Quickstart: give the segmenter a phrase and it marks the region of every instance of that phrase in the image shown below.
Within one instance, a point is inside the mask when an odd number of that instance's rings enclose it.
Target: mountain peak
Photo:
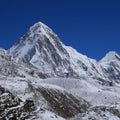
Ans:
[[[29,28],[32,29],[36,27],[40,27],[38,28],[44,27],[48,27],[48,26],[41,22],[38,22],[36,23]]]
[[[120,56],[116,53],[118,52],[112,51],[111,51],[107,53],[104,58],[103,57],[101,61],[104,62],[110,62],[117,59],[120,59]]]
[[[36,23],[32,26],[30,27],[29,31],[35,33],[43,33],[47,32],[54,33],[52,30],[52,28],[51,30],[48,26],[41,22],[38,22]]]
[[[82,55],[72,48],[69,47],[64,45],[53,31],[47,26],[43,23],[42,22],[38,22],[33,25],[26,34],[22,37],[21,38],[17,44],[12,47],[9,51],[9,54],[13,57],[16,62],[21,63],[30,64],[49,76],[59,76],[64,77],[62,76],[71,77],[77,77],[87,75],[96,76],[96,73],[99,77],[101,74],[97,71],[102,71],[102,68],[93,60],[83,55]],[[103,63],[110,61],[110,62],[115,59],[115,61],[120,61],[120,57],[116,52],[112,51],[108,53],[102,60]]]
[[[88,64],[91,65],[87,57],[81,55],[74,50],[64,45],[53,31],[47,26],[43,23],[41,22],[37,22],[39,23],[36,23],[32,26],[30,28],[26,34],[22,37],[21,38],[17,44],[12,47],[9,51],[9,54],[18,62],[30,63],[31,64],[43,72],[53,75],[64,76],[73,76],[77,77],[78,75],[77,71],[78,72],[81,73],[82,70],[80,69],[84,69],[82,74],[83,74],[87,71],[87,67],[86,67]],[[85,63],[82,63],[82,60],[84,60]],[[81,57],[82,59],[81,61],[80,59]]]
[[[38,26],[49,27],[42,22],[40,21],[36,23],[32,26]]]
[[[57,36],[48,26],[41,22],[38,22],[36,23],[28,29],[27,33],[22,37],[20,39],[12,48],[12,49],[9,50],[10,55],[13,55],[15,57],[19,56],[20,57],[24,57],[25,55],[29,56],[27,55],[29,52],[31,53],[30,51],[32,51],[32,55],[33,55],[33,50],[35,53],[36,49],[36,46],[39,46],[41,50],[46,48],[47,46],[48,48],[48,43],[55,44],[55,42],[61,42],[57,39],[59,39]]]

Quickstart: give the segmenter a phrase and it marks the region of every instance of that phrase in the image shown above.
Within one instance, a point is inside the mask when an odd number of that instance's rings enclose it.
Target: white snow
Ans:
[[[42,80],[40,82],[47,84],[50,84],[59,86],[66,89],[75,95],[79,96],[90,102],[91,104],[95,106],[98,105],[104,105],[108,106],[111,105],[115,104],[114,105],[119,102],[120,98],[120,86],[116,85],[111,87],[107,86],[103,86],[98,83],[98,82],[93,79],[89,78],[85,79],[84,78],[78,79],[71,79],[67,78],[69,79],[63,78],[52,78],[48,79]]]
[[[99,62],[110,62],[115,60],[117,58],[114,56],[118,54],[114,51],[111,51],[107,53],[106,56]]]
[[[116,108],[120,108],[119,102],[120,100],[120,85],[118,84],[114,84],[116,85],[111,87],[107,86],[103,86],[98,83],[97,80],[96,80],[89,78],[74,79],[66,78],[54,78],[44,79],[32,78],[28,77],[28,80],[24,79],[20,79],[19,77],[17,78],[1,79],[0,81],[0,85],[6,88],[16,95],[24,101],[29,98],[34,98],[34,93],[32,93],[29,89],[28,85],[29,81],[35,88],[38,88],[40,86],[47,88],[58,89],[56,90],[64,91],[65,89],[73,94],[83,98],[88,101],[94,106],[102,106],[100,105],[109,106],[116,106]],[[64,120],[64,119],[58,116],[56,117],[55,113],[51,113],[50,111],[45,111],[45,113],[41,114],[42,113],[38,112],[38,119],[45,120],[47,120],[49,117],[49,120]],[[109,119],[114,120],[118,120],[118,118],[117,117],[112,115],[109,113],[104,113],[108,116],[110,116]],[[47,108],[46,103],[41,101],[42,104],[44,104],[44,107]],[[87,119],[82,119],[85,120]],[[42,100],[41,98],[40,100]],[[102,118],[100,119],[102,120]]]
[[[36,118],[35,120],[65,120],[65,119],[59,116],[54,113],[50,112],[51,111],[46,110],[43,114],[39,112],[38,111],[37,117],[38,115],[38,119]]]

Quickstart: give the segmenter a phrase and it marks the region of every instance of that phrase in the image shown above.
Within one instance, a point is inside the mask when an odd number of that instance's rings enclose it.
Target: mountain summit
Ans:
[[[120,60],[120,57],[115,51],[111,51],[107,53],[105,57],[100,61],[102,62],[111,62],[116,60]]]
[[[118,54],[114,52],[110,52],[99,62],[97,62],[97,61],[79,53],[74,49],[71,47],[65,46],[61,41],[57,35],[47,26],[44,24],[40,22],[38,22],[29,28],[28,32],[22,37],[20,39],[9,51],[9,53],[16,61],[21,63],[28,64],[28,63],[35,67],[40,71],[51,76],[67,77],[71,77],[78,78],[82,76],[89,76],[93,78],[99,79],[103,79],[104,80],[108,78],[109,81],[108,75],[109,71],[109,70],[105,68],[105,64],[112,60],[115,60],[115,57],[120,63],[119,55],[116,55]],[[117,73],[119,73],[120,72],[118,69]],[[111,66],[111,64],[108,65]]]
[[[38,68],[43,72],[53,75],[62,76],[76,76],[76,78],[79,74],[80,73],[85,73],[84,71],[86,72],[88,64],[90,67],[91,61],[87,57],[78,53],[77,51],[70,47],[65,46],[60,40],[54,32],[47,26],[40,22],[39,22],[30,27],[30,28],[26,34],[22,37],[20,39],[9,51],[10,55],[18,62],[20,62],[29,63]],[[83,69],[85,69],[84,70],[80,70]]]

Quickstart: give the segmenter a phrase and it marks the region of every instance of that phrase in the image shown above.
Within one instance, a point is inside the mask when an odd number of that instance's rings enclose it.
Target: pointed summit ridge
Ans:
[[[60,41],[56,34],[46,25],[41,22],[37,22],[39,23],[36,23],[32,26],[31,26],[26,34],[22,37],[20,39],[9,51],[10,55],[14,56],[12,57],[24,58],[26,54],[27,55],[28,53],[28,56],[30,51],[35,54],[36,47],[39,47],[40,49],[44,49],[48,47],[48,44],[50,44],[54,45],[58,43],[59,42],[60,44]]]
[[[79,73],[85,74],[85,72],[87,69],[87,65],[91,66],[91,64],[88,58],[79,54],[80,53],[74,52],[74,56],[72,56],[73,50],[73,49],[68,47],[64,45],[53,31],[47,26],[41,22],[39,22],[30,27],[30,28],[26,34],[22,37],[20,39],[18,43],[12,47],[9,51],[10,55],[14,57],[13,58],[17,59],[17,61],[23,61],[26,63],[30,63],[41,70],[51,74],[51,73],[56,75],[63,76],[66,74],[70,76],[78,76]],[[83,73],[81,69],[85,69],[83,71]],[[81,58],[82,58],[81,61],[80,58]],[[83,62],[82,59],[84,60]],[[77,57],[74,57],[75,56]]]
[[[51,30],[48,26],[41,22],[38,22],[36,23],[32,26],[30,27],[29,32],[32,32],[38,34],[36,33],[40,34],[39,33],[45,34],[48,33],[55,34],[57,36],[52,30],[52,28]]]
[[[47,27],[48,29],[48,26],[41,22],[38,22],[36,23],[32,26],[29,28],[38,27]]]
[[[47,28],[46,27],[48,28],[48,26],[47,26],[41,22],[38,22],[36,23],[32,26],[30,27],[29,31],[30,31],[34,32],[33,31],[37,32],[41,32],[39,31],[43,28]]]

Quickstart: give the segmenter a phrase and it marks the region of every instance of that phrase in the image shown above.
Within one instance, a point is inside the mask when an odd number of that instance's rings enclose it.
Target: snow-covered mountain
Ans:
[[[116,52],[112,51],[108,53],[107,53],[105,57],[100,61],[100,65],[103,67],[103,71],[106,75],[108,78],[109,79],[113,81],[120,82],[120,57]]]
[[[68,50],[72,52],[74,54],[75,51],[71,50],[70,48],[67,50],[65,45],[61,42],[55,33],[49,28],[45,25],[43,23],[39,22],[32,26],[24,36],[20,39],[18,43],[9,50],[10,55],[12,55],[16,61],[27,63],[31,63],[32,65],[36,67],[43,72],[53,76],[53,75],[62,76],[62,77],[66,75],[73,76],[77,76],[78,73],[77,72],[81,72],[80,70],[76,72],[76,71],[77,70],[73,68],[76,67],[74,64],[75,61],[73,60],[68,52]]]
[[[97,61],[79,53],[71,47],[64,45],[59,38],[49,27],[42,23],[38,22],[29,28],[26,34],[14,45],[7,51],[1,48],[0,49],[0,102],[3,101],[1,105],[4,107],[7,103],[11,104],[5,108],[0,114],[0,116],[2,115],[4,119],[20,119],[51,120],[63,120],[67,119],[78,120],[78,119],[83,120],[95,119],[96,120],[120,120],[120,101],[120,56],[116,52],[112,51],[106,54],[104,58],[99,61]],[[26,111],[26,107],[29,111]],[[8,114],[10,110],[11,114]],[[8,101],[9,97],[11,99]],[[13,105],[13,101],[15,102]]]
[[[28,63],[32,65],[38,69],[42,72],[51,76],[68,77],[79,78],[82,76],[89,76],[96,79],[100,80],[103,82],[105,80],[107,81],[115,79],[117,81],[119,81],[120,77],[120,57],[117,53],[113,52],[108,53],[101,61],[97,61],[79,53],[74,49],[72,47],[66,46],[62,43],[58,37],[49,27],[44,24],[40,22],[39,22],[35,24],[34,24],[23,37],[21,37],[19,41],[9,50],[9,54],[18,62]],[[107,68],[105,67],[108,66]]]

